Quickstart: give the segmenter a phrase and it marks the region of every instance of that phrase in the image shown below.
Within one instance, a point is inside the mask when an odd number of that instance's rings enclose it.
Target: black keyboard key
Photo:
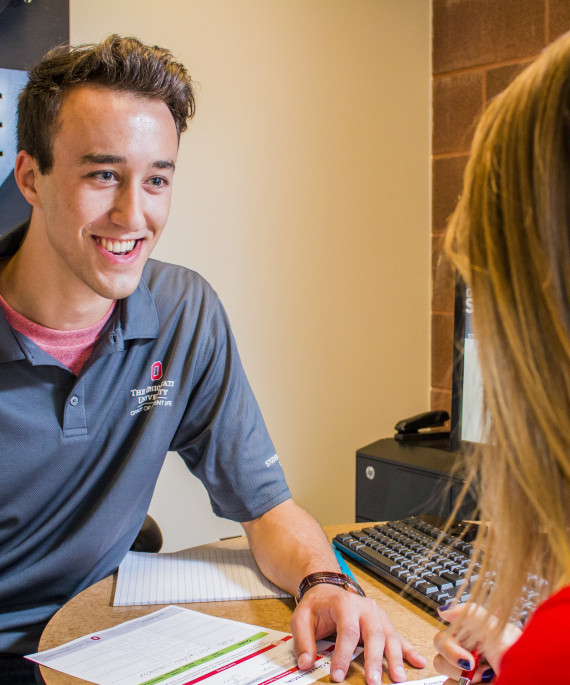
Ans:
[[[452,571],[452,572],[460,566],[453,561],[449,560],[442,563],[442,565],[443,569],[447,571]]]
[[[417,571],[421,568],[419,564],[416,563],[409,560],[403,560],[401,563],[402,566],[409,569],[413,571]]]
[[[413,587],[423,594],[430,595],[437,592],[438,590],[437,586],[427,582],[422,579],[413,584]]]
[[[454,573],[447,571],[445,571],[440,574],[440,577],[451,582],[454,587],[458,587],[465,583],[465,577],[456,573]]]
[[[384,545],[378,545],[373,548],[380,553],[386,555],[386,553],[390,552],[391,551],[389,547]]]
[[[335,540],[337,540],[342,543],[346,543],[352,539],[352,536],[349,534],[339,534],[335,536]]]
[[[429,561],[423,566],[428,569],[432,571],[435,575],[439,575],[438,571],[442,570],[442,566],[433,561]]]
[[[406,558],[397,552],[393,551],[390,550],[389,552],[385,552],[384,555],[388,557],[390,559],[399,563],[403,561]]]
[[[360,551],[358,550],[363,549],[367,546],[358,540],[354,539],[352,539],[348,542],[348,546],[355,551]]]
[[[441,590],[447,590],[453,588],[453,584],[449,581],[436,575],[430,574],[424,576],[424,580],[425,580],[434,584]]]
[[[356,531],[351,531],[350,534],[355,538],[362,541],[368,539],[370,536],[365,533],[361,531],[355,530]]]
[[[434,594],[433,598],[439,605],[443,605],[449,603],[452,598],[448,593],[439,593],[435,595]]]

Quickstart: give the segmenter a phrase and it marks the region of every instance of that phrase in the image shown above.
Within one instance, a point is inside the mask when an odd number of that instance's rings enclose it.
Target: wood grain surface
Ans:
[[[110,576],[85,590],[71,600],[55,614],[46,627],[42,636],[39,649],[43,650],[58,646],[75,638],[111,627],[120,623],[155,611],[164,605],[113,607],[113,598],[117,576]],[[348,565],[368,596],[374,598],[386,612],[398,632],[409,640],[428,660],[428,665],[422,671],[406,666],[408,679],[414,680],[437,675],[431,664],[434,654],[432,638],[441,625],[438,620],[400,595],[389,586],[369,574],[357,565],[348,561]],[[295,606],[293,598],[181,604],[188,608],[208,614],[283,631],[289,631],[289,620]],[[47,685],[77,685],[88,682],[41,666],[41,673]],[[365,684],[362,654],[352,664],[347,676],[348,682],[360,685]],[[203,548],[239,548],[247,546],[247,538],[240,537],[200,546]],[[360,528],[362,524],[352,524],[325,526],[324,529],[330,540],[338,533]],[[392,682],[385,668],[382,683]],[[327,677],[322,682],[333,682]]]

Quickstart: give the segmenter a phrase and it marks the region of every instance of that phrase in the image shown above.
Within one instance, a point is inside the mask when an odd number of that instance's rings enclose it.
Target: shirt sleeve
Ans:
[[[214,513],[219,516],[240,522],[255,519],[291,496],[282,468],[256,400],[245,374],[225,310],[217,298],[212,313],[202,327],[196,348],[195,383],[183,420],[171,447],[178,451],[194,475],[200,479],[208,492]],[[189,435],[193,437],[189,440],[184,437]]]

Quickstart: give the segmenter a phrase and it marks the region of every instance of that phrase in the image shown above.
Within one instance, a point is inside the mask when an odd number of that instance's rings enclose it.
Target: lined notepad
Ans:
[[[202,550],[197,549],[164,554],[129,552],[119,567],[118,577],[113,606],[160,604],[288,597],[291,596],[273,584],[262,574],[249,549],[216,549]]]

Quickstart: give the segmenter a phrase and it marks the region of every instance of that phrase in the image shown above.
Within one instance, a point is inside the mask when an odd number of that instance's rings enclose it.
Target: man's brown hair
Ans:
[[[62,46],[53,49],[31,70],[28,82],[20,95],[18,110],[18,151],[24,150],[37,160],[41,174],[49,172],[53,164],[52,143],[58,127],[58,116],[63,99],[71,89],[84,85],[94,85],[134,93],[143,97],[161,100],[167,105],[174,119],[178,136],[187,129],[187,120],[193,116],[195,109],[193,85],[186,68],[175,60],[170,52],[157,46],[147,46],[135,38],[111,35],[100,44],[82,45],[76,47]]]

